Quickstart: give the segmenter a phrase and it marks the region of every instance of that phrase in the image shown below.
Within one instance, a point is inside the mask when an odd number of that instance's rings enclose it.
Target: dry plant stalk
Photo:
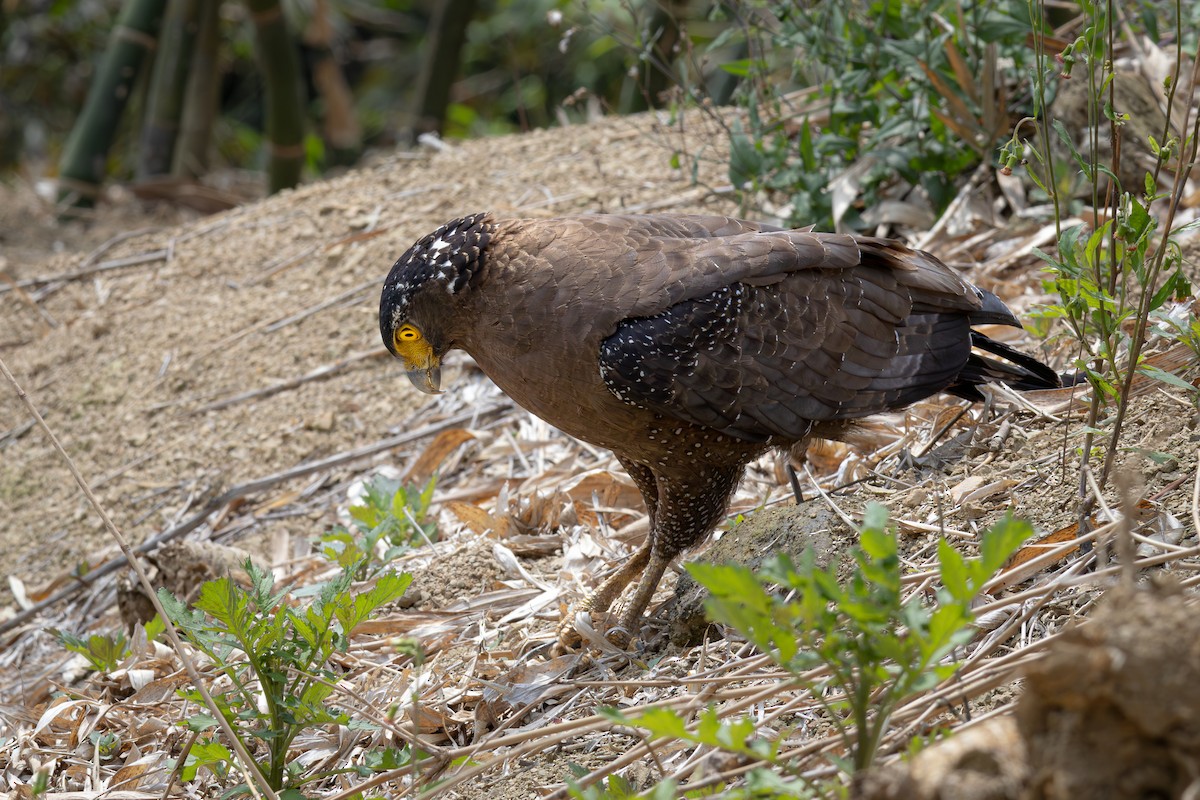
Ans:
[[[176,628],[163,608],[145,569],[125,537],[112,521],[56,435],[46,423],[35,405],[0,358],[0,371],[13,388],[18,397],[50,440],[55,450],[63,460],[89,503],[99,516],[134,570],[147,597],[162,621],[176,653],[205,704],[229,741],[238,759],[240,768],[248,778],[247,785],[256,798],[266,797],[270,800],[279,800],[268,785],[257,764],[246,750],[217,706],[207,689],[197,667],[185,648]]]

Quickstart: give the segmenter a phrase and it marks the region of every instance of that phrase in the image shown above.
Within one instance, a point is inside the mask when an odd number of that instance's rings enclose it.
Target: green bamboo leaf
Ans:
[[[1143,364],[1137,369],[1144,374],[1161,382],[1176,388],[1182,389],[1191,393],[1196,393],[1200,390],[1191,383],[1176,375],[1151,365]]]

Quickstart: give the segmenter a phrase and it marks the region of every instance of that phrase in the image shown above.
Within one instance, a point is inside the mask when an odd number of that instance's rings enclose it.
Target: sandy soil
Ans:
[[[0,297],[0,352],[105,503],[117,524],[136,541],[154,533],[221,488],[378,439],[407,424],[419,401],[389,358],[362,357],[327,379],[217,410],[205,410],[205,404],[295,377],[380,348],[376,316],[379,286],[392,262],[412,241],[448,219],[485,208],[507,215],[547,216],[576,211],[614,211],[663,207],[678,211],[733,210],[727,202],[707,206],[689,176],[667,165],[674,151],[704,151],[710,132],[690,129],[685,136],[649,117],[463,145],[442,153],[390,158],[336,180],[309,186],[182,227],[163,228],[118,242],[92,260],[93,265],[162,251],[162,258],[72,281],[53,294],[24,301],[12,291]],[[99,559],[112,548],[58,459],[9,389],[0,393],[0,537],[11,573],[36,586],[83,562]],[[73,250],[35,264],[9,262],[16,279],[74,272],[86,258]],[[699,178],[708,185],[724,182],[715,162],[699,160]],[[108,240],[112,225],[100,233],[71,235],[62,246]],[[335,304],[292,324],[270,325],[339,297]]]

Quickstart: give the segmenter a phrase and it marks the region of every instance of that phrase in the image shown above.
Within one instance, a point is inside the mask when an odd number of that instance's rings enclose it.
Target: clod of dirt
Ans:
[[[909,761],[895,764],[883,769],[870,771],[860,778],[850,795],[858,800],[1018,800],[1028,777],[1025,746],[1013,717],[999,717],[967,730],[920,752]]]
[[[1031,782],[1025,797],[1035,800],[1078,798],[1179,798],[1200,777],[1200,617],[1179,592],[1161,588],[1139,591],[1113,591],[1091,623],[1067,631],[1046,657],[1029,670],[1026,690],[1017,707],[1017,721],[1030,753]]]
[[[783,554],[795,561],[805,549],[811,547],[816,551],[817,563],[823,566],[828,564],[831,557],[852,542],[856,536],[825,502],[814,501],[795,506],[777,506],[760,510],[746,518],[721,537],[702,557],[703,561],[716,564],[735,563],[757,570],[768,560]],[[674,596],[660,612],[668,623],[670,642],[678,646],[695,646],[702,642],[709,625],[705,616],[704,603],[710,592],[685,573],[678,580]],[[861,508],[851,507],[846,510],[852,516],[861,516]]]
[[[858,779],[851,796],[859,800],[1042,800],[1144,798],[1181,798],[1193,791],[1200,775],[1200,616],[1174,588],[1152,587],[1135,591],[1113,590],[1090,622],[1067,630],[1029,670],[1015,716],[998,718],[930,746],[910,760],[872,771]]]
[[[243,565],[251,555],[245,550],[212,542],[181,540],[167,543],[145,558],[151,568],[150,579],[156,589],[165,588],[181,600],[190,605],[198,598],[200,589],[205,582],[227,576],[232,578],[245,588],[250,584]],[[117,602],[123,623],[131,630],[136,624],[144,624],[154,617],[155,611],[144,590],[131,571],[118,582]]]
[[[414,607],[424,610],[445,610],[457,601],[469,599],[495,588],[497,583],[505,577],[503,568],[497,562],[486,542],[479,542],[447,555],[436,555],[424,569],[412,569],[413,582],[399,603],[400,607]]]

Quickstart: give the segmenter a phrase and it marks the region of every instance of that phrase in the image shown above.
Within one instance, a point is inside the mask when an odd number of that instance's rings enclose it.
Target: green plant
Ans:
[[[427,518],[436,481],[435,475],[422,488],[379,475],[366,484],[363,502],[350,506],[351,527],[337,526],[320,537],[321,551],[324,556],[344,568],[354,567],[356,579],[362,580],[384,569],[388,563],[424,542],[431,543],[437,539],[437,523]]]
[[[610,775],[602,783],[587,787],[580,787],[576,781],[568,778],[567,783],[569,796],[575,800],[629,800],[633,798],[646,798],[646,800],[673,800],[678,797],[692,797],[692,794],[679,795],[675,781],[665,779],[646,793],[641,793],[626,779],[619,775]],[[576,770],[576,777],[582,777],[587,771],[581,767]]]
[[[314,726],[351,724],[347,714],[327,702],[339,677],[326,664],[334,653],[346,651],[350,634],[378,608],[399,598],[412,580],[410,575],[383,574],[365,591],[352,592],[353,565],[325,585],[303,605],[285,589],[275,588],[273,576],[247,560],[245,567],[251,586],[246,590],[228,577],[204,583],[193,610],[164,589],[158,598],[182,635],[208,658],[223,680],[215,682],[212,693],[220,710],[249,752],[253,753],[272,789],[296,788],[313,777],[303,774],[300,762],[287,758],[293,741],[301,731]],[[228,748],[214,738],[203,738],[193,746],[182,773],[186,780],[194,779],[202,766],[224,781],[235,763]],[[206,710],[187,718],[188,729],[204,734],[217,725]],[[195,689],[182,693],[188,700],[200,702]]]
[[[1119,146],[1106,155],[1101,142],[1119,141],[1132,127],[1117,93],[1114,67],[1117,23],[1110,18],[1111,5],[1090,0],[1081,3],[1084,32],[1052,61],[1039,39],[1035,47],[1034,89],[1035,117],[1036,141],[1021,141],[1019,124],[1000,156],[1007,170],[1022,162],[1031,181],[1052,201],[1058,234],[1055,254],[1037,253],[1048,265],[1047,289],[1056,293],[1060,302],[1036,312],[1041,318],[1064,321],[1080,354],[1075,365],[1093,388],[1081,446],[1081,517],[1085,517],[1091,501],[1082,473],[1093,456],[1096,435],[1107,436],[1099,482],[1103,487],[1113,467],[1135,377],[1139,372],[1197,396],[1190,382],[1146,363],[1143,353],[1147,333],[1170,299],[1188,297],[1192,290],[1182,268],[1182,254],[1171,225],[1183,194],[1183,179],[1197,159],[1197,130],[1182,136],[1171,129],[1171,112],[1176,103],[1182,52],[1174,74],[1164,84],[1168,104],[1161,131],[1128,148],[1146,147],[1153,161],[1138,186],[1123,186]],[[1089,189],[1098,223],[1061,228],[1065,202],[1053,149],[1060,144]],[[1089,125],[1085,142],[1079,144],[1044,101],[1056,80],[1084,81]],[[1188,342],[1194,335],[1192,322],[1160,325],[1157,332]],[[1044,18],[1043,0],[1029,0],[1027,14],[1033,19]],[[1172,168],[1176,178],[1169,190],[1163,186],[1166,168]],[[1157,201],[1167,201],[1161,220],[1151,209]],[[1178,2],[1173,8],[1176,25],[1181,25],[1182,11]],[[1113,414],[1102,420],[1101,412],[1110,408]]]
[[[1151,313],[1152,322],[1151,331],[1156,335],[1184,343],[1192,352],[1196,360],[1200,361],[1200,319],[1194,312],[1190,304],[1179,303],[1169,308],[1160,308]],[[1189,389],[1195,389],[1189,382]]]
[[[56,630],[55,633],[60,642],[67,650],[84,656],[93,670],[106,673],[117,669],[119,665],[129,654],[129,646],[123,631],[107,634],[93,634],[84,639],[62,630]]]
[[[851,549],[847,566],[819,566],[812,550],[805,551],[796,565],[783,556],[756,573],[745,567],[688,564],[689,572],[712,593],[706,604],[711,618],[735,629],[813,693],[841,737],[847,757],[836,764],[848,773],[870,767],[887,731],[892,712],[905,699],[929,689],[954,674],[960,664],[948,659],[952,650],[973,637],[971,601],[1033,530],[1029,524],[1007,515],[981,536],[978,556],[968,559],[943,540],[938,545],[938,570],[941,582],[932,601],[920,594],[903,595],[896,533],[888,527],[887,510],[873,503],[867,508],[858,546]],[[771,765],[737,793],[722,796],[756,797],[759,790],[770,786],[771,796],[804,797],[827,792],[800,779],[798,767],[780,752],[779,741],[762,738],[752,719],[723,720],[710,708],[693,726],[672,710],[654,709],[642,713],[604,712],[615,722],[642,728],[653,738],[669,738],[707,745]],[[822,678],[810,679],[806,674],[819,667]]]
[[[67,650],[84,656],[95,671],[108,673],[115,670],[132,653],[124,631],[106,634],[93,634],[84,639],[62,630],[56,629],[52,631]],[[164,625],[157,616],[144,626],[146,641],[152,641],[162,632]]]
[[[862,229],[871,225],[860,213],[888,196],[897,197],[919,187],[939,214],[957,193],[957,178],[984,158],[1009,128],[1010,115],[1026,109],[1030,99],[1009,91],[1001,63],[1011,60],[1019,74],[1029,58],[1025,42],[1032,29],[1020,6],[1012,3],[873,0],[848,4],[771,2],[733,4],[723,11],[732,17],[726,31],[709,45],[709,52],[727,52],[738,41],[747,57],[727,59],[721,67],[741,80],[737,100],[747,111],[746,125],[736,124],[731,133],[730,180],[743,191],[743,204],[761,194],[775,202],[777,214],[791,222]],[[800,99],[792,91],[809,90]]]

